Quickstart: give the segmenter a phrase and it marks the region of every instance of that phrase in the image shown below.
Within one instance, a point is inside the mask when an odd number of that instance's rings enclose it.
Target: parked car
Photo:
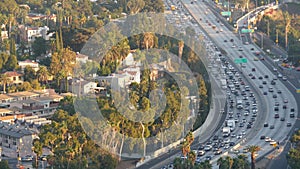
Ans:
[[[33,160],[33,156],[31,155],[27,155],[23,157],[21,157],[21,161],[25,162],[32,161]]]

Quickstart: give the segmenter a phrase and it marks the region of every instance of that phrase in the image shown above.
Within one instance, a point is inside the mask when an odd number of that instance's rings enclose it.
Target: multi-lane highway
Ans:
[[[217,21],[220,20],[209,10],[205,3],[200,3],[202,2],[192,4],[188,1],[184,1],[186,6],[194,17],[198,20],[202,28],[207,32],[217,45],[223,48],[227,53],[227,57],[233,60],[241,56],[248,59],[248,61],[245,68],[241,69],[244,75],[248,76],[249,81],[256,89],[260,91],[259,97],[266,101],[260,103],[263,109],[259,111],[259,114],[264,114],[268,126],[274,126],[274,130],[269,127],[263,127],[263,123],[259,123],[257,127],[262,127],[261,129],[257,128],[254,131],[250,129],[251,135],[241,146],[254,145],[258,145],[262,147],[262,151],[258,154],[263,155],[274,147],[268,145],[270,144],[259,138],[263,135],[266,136],[280,143],[284,141],[289,133],[291,127],[287,127],[287,121],[291,123],[295,123],[295,119],[290,117],[290,111],[292,106],[297,111],[295,99],[291,93],[280,80],[274,80],[276,84],[271,86],[271,82],[275,77],[278,79],[276,72],[272,72],[261,62],[265,61],[254,61],[255,56],[254,52],[258,50],[253,44],[244,45],[238,37]],[[276,113],[274,109],[276,101],[279,103],[279,108],[278,113],[280,118],[274,118]],[[251,73],[257,78],[250,80],[249,74]],[[211,25],[216,25],[217,29],[213,29]],[[283,105],[287,105],[287,109],[283,109]],[[269,92],[270,88],[273,88],[273,92]],[[286,121],[280,121],[282,117]],[[277,94],[280,89],[281,93]],[[229,41],[233,38],[233,42]],[[269,78],[265,78],[267,74]],[[263,79],[259,79],[259,77],[263,77]],[[266,80],[266,84],[262,83]],[[263,88],[259,88],[261,84]]]
[[[279,72],[273,70],[271,66],[265,60],[257,60],[255,52],[260,50],[254,44],[243,43],[241,36],[234,33],[221,22],[209,8],[206,3],[198,1],[192,4],[189,0],[183,0],[182,2],[193,18],[195,18],[201,27],[217,46],[228,53],[225,57],[227,61],[225,66],[223,64],[224,69],[232,68],[232,71],[225,71],[228,77],[228,72],[234,72],[234,77],[228,80],[228,86],[231,84],[241,83],[241,89],[227,90],[228,98],[229,102],[233,101],[233,106],[229,108],[226,120],[233,119],[236,121],[236,127],[231,136],[223,140],[221,128],[209,135],[217,136],[220,141],[234,143],[231,147],[217,146],[222,151],[221,155],[229,155],[233,152],[238,152],[243,153],[243,149],[249,145],[258,145],[263,149],[258,152],[258,157],[264,156],[275,149],[270,143],[275,144],[279,144],[279,148],[284,145],[291,130],[292,126],[296,120],[298,110],[296,101],[293,95],[283,82]],[[148,163],[140,168],[158,168],[169,163],[173,158],[179,154],[179,149],[167,154],[168,158],[162,157],[155,160],[156,165]],[[220,157],[209,150],[205,154],[198,158],[201,161],[211,158],[211,163],[216,166],[215,161]],[[244,109],[237,109],[235,102],[237,98],[242,96]],[[194,139],[199,142],[191,147],[197,150],[199,143],[206,145],[212,144],[204,139]],[[243,66],[234,64],[233,61],[238,58],[240,59],[244,58],[248,60]],[[236,90],[239,96],[233,94]],[[271,139],[261,139],[263,136]],[[250,85],[250,89],[247,89],[246,85]],[[294,112],[295,117],[291,116]],[[249,128],[249,122],[252,122]],[[224,127],[226,124],[220,124]]]

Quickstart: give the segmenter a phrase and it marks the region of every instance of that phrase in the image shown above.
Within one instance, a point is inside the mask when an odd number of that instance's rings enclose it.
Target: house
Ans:
[[[18,85],[23,83],[24,82],[23,78],[23,74],[21,74],[15,71],[8,71],[4,73],[9,79],[9,84],[11,84]]]
[[[45,40],[49,40],[49,38],[54,34],[52,33],[48,34],[47,32],[49,31],[49,27],[46,26],[42,27],[30,27],[22,25],[20,25],[19,28],[21,33],[20,36],[21,40],[27,42],[31,43],[34,42],[35,38],[40,37],[44,38]]]
[[[84,63],[84,64],[89,60],[88,57],[88,56],[81,54],[78,52],[76,54],[76,62],[79,63]]]
[[[25,67],[28,66],[32,68],[33,70],[37,72],[39,69],[39,63],[36,62],[28,59],[24,61],[18,61],[18,65],[19,65],[22,71],[24,71]]]
[[[1,31],[1,41],[3,41],[3,40],[8,38],[8,31]]]
[[[77,95],[84,95],[92,93],[94,93],[96,88],[97,88],[97,83],[95,82],[88,81],[81,79],[80,80],[76,80],[71,83],[71,85],[70,92],[71,92]]]
[[[13,98],[12,100],[15,101],[19,101],[26,100],[32,98],[39,97],[39,94],[34,92],[26,91],[21,91],[23,92],[9,93],[5,94]]]
[[[13,99],[13,98],[5,94],[0,94],[0,103],[7,103],[12,101]]]
[[[130,82],[130,78],[129,74],[123,73],[125,74],[113,74],[109,76],[99,76],[95,77],[95,80],[99,82],[100,87],[103,87],[112,86],[110,87],[114,90],[118,90],[118,92],[121,88],[125,88],[128,83]]]
[[[38,138],[37,131],[30,129],[27,127],[22,126],[18,124],[13,124],[1,121],[0,122],[0,144],[2,148],[2,154],[7,156],[16,158],[19,154],[20,157],[24,156],[28,154],[33,154],[32,151],[32,143],[34,139]]]

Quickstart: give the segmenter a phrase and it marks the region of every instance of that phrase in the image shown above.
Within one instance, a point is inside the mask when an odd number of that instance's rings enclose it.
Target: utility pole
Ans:
[[[269,33],[269,20],[266,21],[268,21],[267,26],[267,32],[268,38],[270,36]]]
[[[278,30],[276,28],[276,44],[277,46],[279,41],[278,40]]]
[[[261,33],[261,49],[263,49],[263,33]]]

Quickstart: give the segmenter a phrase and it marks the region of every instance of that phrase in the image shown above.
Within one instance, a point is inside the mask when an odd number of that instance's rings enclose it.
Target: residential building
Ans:
[[[27,127],[22,126],[18,124],[13,124],[0,121],[0,144],[2,148],[2,154],[3,154],[10,157],[15,157],[15,158],[19,155],[20,157],[24,156],[28,154],[33,154],[32,151],[32,143],[34,139],[38,138],[37,133],[34,129],[30,129]]]
[[[94,93],[96,88],[97,88],[97,84],[96,82],[88,81],[81,79],[80,80],[76,80],[72,81],[71,85],[69,86],[71,86],[70,91],[71,92],[77,95],[84,95],[92,93]]]
[[[34,42],[35,38],[40,37],[44,38],[45,40],[49,40],[49,38],[53,36],[53,33],[46,33],[49,31],[49,27],[46,26],[42,27],[30,27],[22,25],[19,26],[19,27],[21,34],[21,40],[25,41],[26,42],[30,43]]]
[[[3,41],[3,40],[8,38],[8,31],[1,31],[1,41]]]
[[[4,73],[9,79],[9,84],[13,84],[15,85],[22,84],[24,82],[23,78],[23,74],[21,74],[15,71],[8,71]]]
[[[84,63],[84,64],[89,60],[87,55],[80,54],[78,51],[76,54],[76,62],[79,63]]]
[[[25,67],[28,66],[32,68],[33,70],[37,72],[39,69],[39,63],[36,62],[28,59],[24,61],[18,61],[18,65],[19,65],[22,71],[24,71]]]

